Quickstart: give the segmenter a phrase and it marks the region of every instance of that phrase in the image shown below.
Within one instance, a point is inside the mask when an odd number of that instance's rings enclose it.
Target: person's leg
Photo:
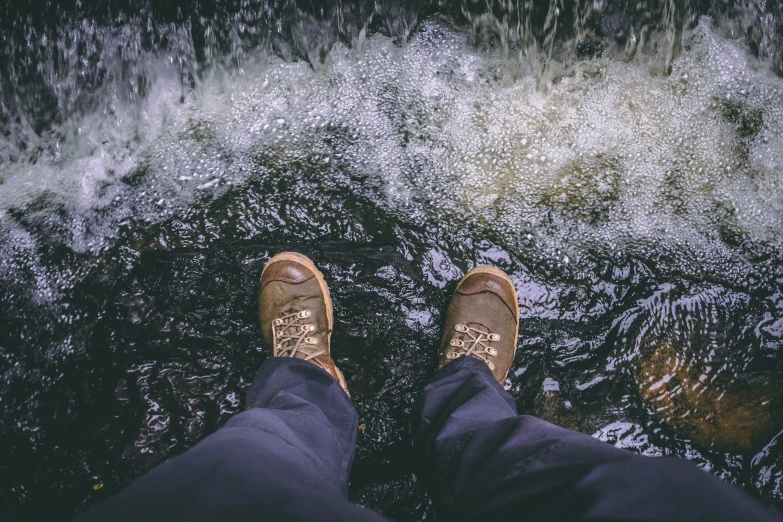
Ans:
[[[331,358],[332,305],[323,276],[306,257],[290,252],[273,257],[262,272],[259,296],[259,315],[263,337],[271,356],[261,367],[247,393],[245,411],[232,418],[226,425],[184,454],[161,465],[109,500],[77,517],[77,521],[245,521],[384,520],[378,515],[348,502],[348,479],[354,454],[357,434],[357,416],[347,392],[345,381]]]
[[[268,358],[262,366],[248,392],[246,403],[248,410],[235,416],[223,427],[187,452],[157,467],[114,497],[77,517],[78,522],[95,521],[244,521],[282,520],[301,521],[326,520],[384,520],[379,516],[347,501],[348,478],[355,448],[357,417],[350,400],[335,379],[317,366],[298,358]]]
[[[458,286],[447,313],[446,326],[440,352],[440,370],[426,388],[414,411],[414,448],[420,476],[432,497],[439,515],[445,520],[597,521],[602,520],[671,521],[782,521],[775,512],[762,506],[739,489],[716,478],[681,459],[644,457],[613,447],[586,434],[570,431],[533,417],[519,415],[512,397],[498,384],[504,381],[516,347],[516,293],[510,279],[502,273],[482,270],[469,272]]]
[[[514,520],[537,521],[567,520],[710,521],[782,521],[776,513],[753,500],[739,489],[716,478],[682,459],[645,457],[613,447],[588,435],[560,428],[535,417],[518,415],[513,399],[499,385],[484,363],[468,356],[444,366],[426,388],[416,410],[415,437],[416,456],[422,464],[420,472],[441,517],[448,520]]]

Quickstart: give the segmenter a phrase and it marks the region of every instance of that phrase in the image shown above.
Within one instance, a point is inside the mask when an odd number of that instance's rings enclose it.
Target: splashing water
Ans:
[[[150,467],[188,448],[240,410],[244,391],[263,357],[255,314],[256,279],[269,256],[285,248],[313,256],[328,278],[336,305],[335,357],[346,373],[362,424],[350,497],[401,521],[430,517],[432,508],[411,470],[408,417],[413,400],[433,370],[442,314],[458,277],[475,264],[493,264],[510,272],[521,300],[520,348],[506,385],[522,410],[646,455],[678,454],[770,501],[781,502],[782,458],[776,435],[783,427],[779,389],[783,332],[783,81],[774,74],[774,37],[751,49],[730,36],[744,22],[727,11],[696,20],[692,11],[664,10],[668,23],[617,21],[621,14],[595,2],[575,5],[571,23],[546,21],[550,9],[538,9],[544,30],[514,9],[504,18],[462,9],[467,33],[438,18],[386,17],[391,35],[367,34],[369,23],[319,24],[338,35],[291,39],[289,54],[307,55],[312,65],[263,54],[200,74],[192,56],[220,50],[164,23],[151,57],[141,30],[85,24],[75,34],[95,44],[104,71],[131,69],[82,92],[76,60],[46,73],[66,91],[55,93],[60,121],[24,109],[1,121],[0,206],[0,412],[6,449],[2,499],[19,520],[71,513],[116,491]],[[126,45],[122,64],[110,65],[107,41]],[[596,39],[601,22],[612,38]]]

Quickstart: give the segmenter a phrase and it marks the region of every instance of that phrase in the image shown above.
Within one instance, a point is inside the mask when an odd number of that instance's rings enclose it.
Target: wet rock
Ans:
[[[778,431],[783,427],[783,413],[780,388],[762,377],[744,378],[725,371],[714,373],[702,361],[698,364],[669,344],[660,344],[642,363],[637,379],[642,399],[654,416],[668,425],[681,437],[689,438],[706,447],[717,451],[738,452],[745,453],[758,450]]]

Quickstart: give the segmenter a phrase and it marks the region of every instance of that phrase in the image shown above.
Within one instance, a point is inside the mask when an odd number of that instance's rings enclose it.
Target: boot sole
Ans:
[[[503,270],[490,266],[477,266],[470,270],[460,281],[457,286],[457,289],[468,276],[479,273],[483,273],[496,276],[507,282],[513,292],[514,298],[514,303],[516,322],[514,349],[512,355],[512,362],[517,350],[517,346],[519,327],[519,308],[518,297],[515,286],[509,276]],[[508,374],[508,369],[506,373],[503,377],[504,382],[499,384],[503,385]]]
[[[272,257],[266,264],[261,275],[263,279],[263,274],[266,269],[274,261],[293,261],[305,266],[313,272],[325,298],[328,326],[329,332],[328,337],[331,357],[331,336],[334,321],[333,316],[333,304],[328,286],[325,281],[323,274],[309,257],[296,252],[282,252]],[[344,376],[340,369],[335,365],[335,370],[338,382],[350,397]]]

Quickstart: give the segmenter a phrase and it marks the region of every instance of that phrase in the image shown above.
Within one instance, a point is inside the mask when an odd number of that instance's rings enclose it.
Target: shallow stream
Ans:
[[[256,315],[257,280],[265,260],[282,249],[309,254],[324,272],[335,302],[334,355],[347,378],[361,423],[350,498],[399,521],[431,518],[434,510],[411,469],[410,406],[434,369],[443,314],[458,279],[475,264],[493,264],[511,274],[522,305],[519,349],[506,384],[521,410],[645,455],[678,455],[780,507],[783,500],[783,301],[783,93],[780,8],[757,2],[662,2],[659,12],[594,2],[529,2],[504,12],[474,4],[355,3],[332,6],[217,4],[200,12],[125,3],[109,13],[101,3],[64,12],[5,7],[0,59],[0,503],[10,520],[62,519],[112,494],[158,463],[191,447],[241,409],[243,394],[264,357]]]

